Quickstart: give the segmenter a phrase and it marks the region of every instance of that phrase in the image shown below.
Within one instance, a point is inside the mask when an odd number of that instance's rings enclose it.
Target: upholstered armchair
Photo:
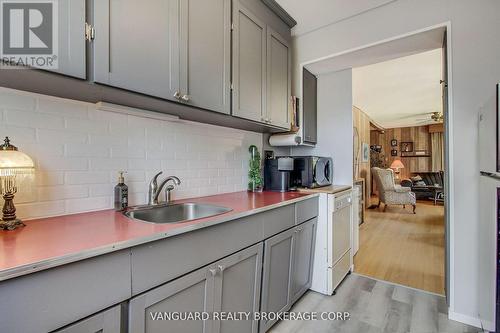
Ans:
[[[389,169],[382,169],[375,166],[372,170],[372,174],[374,177],[379,194],[379,202],[377,207],[379,207],[381,202],[384,203],[384,213],[386,210],[387,205],[403,205],[403,209],[407,205],[413,205],[413,213],[415,213],[416,207],[416,198],[415,193],[411,192],[411,188],[399,186],[395,184],[393,170]]]

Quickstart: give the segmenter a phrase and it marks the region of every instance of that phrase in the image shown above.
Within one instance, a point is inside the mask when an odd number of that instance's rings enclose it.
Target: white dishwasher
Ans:
[[[352,258],[351,254],[352,242],[352,191],[350,189],[335,193],[321,193],[319,200],[319,211],[316,238],[312,284],[311,289],[326,295],[331,295],[335,294],[335,290],[343,279],[350,271],[352,267]]]
[[[328,209],[329,221],[328,226],[330,227],[328,231],[329,244],[332,244],[332,250],[328,252],[328,292],[334,294],[335,289],[349,272],[351,267],[351,245],[352,201],[352,192],[348,191],[328,196]]]

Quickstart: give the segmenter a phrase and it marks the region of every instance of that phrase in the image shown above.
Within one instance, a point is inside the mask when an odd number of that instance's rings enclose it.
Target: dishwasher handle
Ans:
[[[352,205],[352,199],[351,195],[347,195],[349,196],[346,196],[335,198],[335,209],[336,211],[350,206]]]

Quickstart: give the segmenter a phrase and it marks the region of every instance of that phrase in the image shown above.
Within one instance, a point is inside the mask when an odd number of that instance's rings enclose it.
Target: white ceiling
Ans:
[[[307,0],[275,0],[297,21],[297,25],[292,30],[292,35],[300,35],[359,14],[369,10],[397,0]]]
[[[407,127],[435,123],[430,118],[430,113],[442,111],[441,87],[440,82],[442,75],[442,51],[441,48],[362,67],[353,68],[352,72],[353,78],[353,104],[362,110],[379,125],[385,128]]]

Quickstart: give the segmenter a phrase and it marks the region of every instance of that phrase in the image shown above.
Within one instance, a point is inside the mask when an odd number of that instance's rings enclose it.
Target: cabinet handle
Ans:
[[[213,276],[215,276],[217,274],[217,270],[215,269],[209,269],[210,274]]]
[[[225,267],[221,265],[218,265],[218,268],[221,273],[224,271]]]
[[[180,92],[178,91],[176,91],[173,96],[174,98],[179,99],[180,97]]]
[[[188,102],[190,99],[188,95],[184,94],[185,95],[182,95],[181,99],[186,102]]]

